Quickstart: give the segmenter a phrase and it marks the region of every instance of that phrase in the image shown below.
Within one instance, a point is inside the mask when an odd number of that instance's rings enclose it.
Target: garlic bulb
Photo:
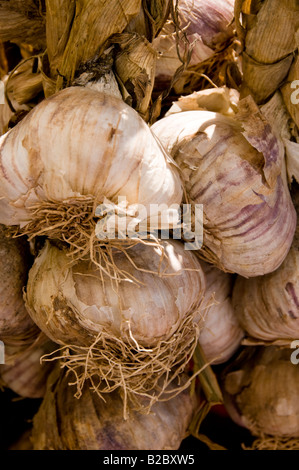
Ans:
[[[65,347],[67,365],[86,366],[87,370],[85,376],[93,376],[101,382],[97,390],[110,391],[107,381],[136,393],[149,392],[161,375],[168,371],[168,379],[172,381],[171,367],[175,367],[174,376],[183,369],[190,358],[196,345],[202,316],[201,305],[204,296],[205,280],[199,261],[191,251],[185,251],[183,244],[177,241],[165,241],[162,246],[154,249],[145,245],[138,245],[130,249],[128,253],[118,252],[114,254],[114,260],[121,270],[129,275],[131,279],[120,281],[116,287],[111,279],[87,261],[71,262],[65,251],[61,250],[47,242],[30,271],[27,287],[26,306],[33,320],[47,336]],[[164,255],[161,262],[162,248]],[[73,352],[69,354],[68,346]]]
[[[19,239],[7,238],[5,227],[0,224],[0,247],[1,269],[0,298],[0,339],[7,344],[19,344],[19,341],[26,343],[36,331],[37,329],[27,312],[25,306],[23,299],[22,290],[27,281],[27,276],[30,264],[30,260],[29,247],[26,241]]]
[[[246,278],[273,272],[282,262],[290,249],[296,226],[296,215],[288,189],[281,175],[284,150],[281,141],[276,138],[267,122],[249,96],[238,103],[238,112],[234,118],[227,117],[220,114],[202,111],[189,111],[173,114],[157,121],[151,128],[181,168],[188,196],[193,203],[203,204],[204,220],[204,249],[199,253],[222,269],[238,273]]]
[[[6,347],[5,354],[5,364],[0,366],[0,380],[5,387],[9,388],[22,397],[31,398],[39,398],[44,396],[46,388],[47,377],[53,366],[51,362],[40,363],[41,357],[57,348],[55,344],[43,335],[25,349],[20,349],[20,347]]]
[[[286,258],[281,266],[274,272],[266,275],[249,279],[238,277],[233,290],[233,303],[235,314],[245,331],[253,338],[259,339],[266,342],[279,340],[279,344],[289,344],[291,340],[299,338],[299,282],[298,278],[299,262],[299,258],[298,241],[295,240]]]
[[[180,204],[182,197],[182,190],[179,173],[145,123],[136,112],[121,100],[92,90],[79,87],[70,87],[43,101],[32,110],[20,123],[0,139],[2,162],[0,173],[0,222],[9,225],[20,225],[29,236],[43,235],[69,242],[76,252],[82,257],[90,247],[90,239],[95,237],[95,223],[93,219],[97,205],[108,199],[113,204],[118,204],[118,197],[125,198],[128,206],[135,208],[142,204],[150,215],[150,205],[166,204],[169,208],[172,204]]]
[[[257,348],[249,347],[245,348],[237,359],[224,370],[222,380],[222,388],[225,406],[231,417],[238,425],[246,427],[256,436],[270,435],[280,438],[299,438],[299,406],[297,393],[299,376],[297,365],[292,364],[290,358],[292,350],[270,346]]]
[[[180,0],[178,3],[178,18],[181,29],[189,42],[188,48],[192,48],[192,51],[189,66],[198,64],[208,59],[220,48],[233,37],[233,27],[231,24],[233,20],[234,0]],[[156,85],[159,87],[169,84],[178,68],[182,65],[177,51],[176,28],[171,17],[160,34],[152,43],[159,53],[156,70]],[[186,43],[181,32],[178,48],[181,57],[184,57]]]
[[[239,324],[233,310],[231,295],[233,285],[232,276],[219,270],[213,266],[201,261],[206,280],[206,288],[205,301],[202,308],[204,321],[199,338],[199,343],[208,362],[212,361],[212,364],[218,364],[226,362],[235,352],[239,346],[244,335],[244,333]]]
[[[49,378],[47,391],[43,402],[38,412],[35,416],[32,437],[34,450],[177,450],[187,434],[187,429],[197,405],[197,400],[195,394],[191,395],[189,389],[182,392],[172,399],[156,403],[149,414],[139,413],[132,409],[127,420],[123,419],[122,401],[117,391],[107,394],[104,401],[92,392],[87,382],[80,400],[75,399],[73,395],[73,389],[69,384],[71,379],[68,374],[58,377],[55,370]],[[169,388],[175,388],[174,384]]]

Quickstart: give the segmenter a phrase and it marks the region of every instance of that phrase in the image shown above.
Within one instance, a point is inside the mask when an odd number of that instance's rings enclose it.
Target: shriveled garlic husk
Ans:
[[[20,396],[27,398],[40,398],[44,396],[46,389],[46,384],[49,373],[53,367],[53,363],[49,362],[45,362],[41,363],[41,357],[57,349],[57,345],[48,339],[45,335],[41,334],[32,344],[25,349],[16,346],[6,347],[5,352],[5,364],[0,366],[0,384],[10,389]]]
[[[160,54],[157,62],[155,88],[166,89],[172,82],[176,94],[186,93],[199,89],[200,75],[208,70],[212,71],[218,61],[223,67],[226,62],[233,61],[233,49],[229,45],[233,42],[234,32],[233,20],[234,14],[233,0],[180,0],[176,6],[176,10],[172,14],[158,37],[153,41],[153,45]],[[187,71],[179,78],[176,73],[180,72],[185,60]],[[219,80],[220,74],[214,71],[212,79]]]
[[[229,116],[233,116],[237,110],[237,104],[239,100],[239,94],[237,90],[226,88],[228,87],[219,87],[200,91],[196,91],[189,95],[181,96],[178,100],[174,102],[170,109],[166,112],[165,116],[184,111],[203,110],[220,113]]]
[[[42,1],[28,0],[0,0],[0,39],[3,41],[10,41],[19,44],[23,43],[32,44],[37,49],[42,49],[46,46],[45,35],[45,20],[44,13],[42,10]]]
[[[39,70],[34,71],[34,65],[37,60],[35,56],[24,60],[19,64],[15,70],[11,72],[8,78],[6,86],[6,92],[12,105],[16,104],[19,109],[21,105],[29,105],[33,100],[37,99],[39,94],[41,94],[43,90],[42,81],[42,75],[37,71]],[[24,108],[29,111],[30,107]]]
[[[107,82],[106,89],[113,88],[117,78],[119,90],[124,101],[135,109],[147,122],[150,118],[151,98],[154,83],[156,59],[157,53],[150,43],[164,24],[169,7],[170,1],[153,0],[149,1],[131,0],[123,4],[116,0],[108,2],[99,2],[95,0],[82,1],[79,10],[75,0],[46,0],[47,50],[41,61],[41,69],[43,77],[44,91],[46,97],[66,87],[74,84],[83,71],[85,81],[90,80],[93,86],[95,82]],[[85,40],[88,33],[88,41]]]
[[[287,76],[293,60],[293,54],[297,47],[295,37],[299,24],[299,12],[297,0],[266,0],[263,2],[256,0],[249,2],[242,0],[235,1],[235,15],[238,34],[240,38],[244,43],[244,50],[242,54],[242,60],[243,82],[241,93],[241,98],[250,93],[258,104],[262,103],[274,93],[281,85]]]
[[[10,108],[8,103],[5,97],[5,95],[3,92],[3,99],[1,104],[0,105],[0,136],[7,132],[8,128],[8,124],[13,114],[13,112]],[[1,87],[1,91],[5,92],[4,91],[8,76],[5,76],[1,81],[0,85]]]
[[[40,93],[42,89],[41,76],[39,73],[33,73],[32,69],[35,59],[31,58],[22,63],[8,75],[2,78],[0,85],[0,92],[2,92],[2,103],[0,99],[0,136],[1,136],[23,119],[30,110],[36,104],[40,97]]]
[[[233,304],[235,312],[239,322],[252,340],[256,339],[261,340],[267,344],[267,342],[274,342],[281,344],[289,345],[292,340],[299,338],[299,278],[298,274],[299,266],[299,250],[298,235],[296,235],[291,248],[286,258],[280,267],[272,273],[266,275],[248,279],[238,277],[235,284],[233,292]]]
[[[1,80],[8,74],[9,70],[8,60],[6,54],[5,46],[3,42],[0,39],[0,78]]]
[[[206,280],[206,287],[205,302],[203,306],[203,316],[204,321],[199,338],[199,343],[203,350],[206,359],[213,364],[218,364],[226,362],[236,351],[240,345],[244,332],[240,326],[233,310],[231,295],[233,284],[232,276],[207,263],[201,261]]]
[[[181,169],[188,197],[193,204],[203,204],[204,222],[203,248],[197,253],[224,270],[234,272],[246,277],[253,277],[271,272],[278,268],[285,258],[291,246],[296,226],[296,215],[284,177],[283,172],[284,148],[280,139],[276,138],[270,126],[250,96],[238,102],[238,112],[234,118],[227,117],[220,114],[202,111],[189,111],[173,114],[157,121],[151,128]]]
[[[47,391],[43,402],[33,421],[32,439],[34,450],[174,450],[179,448],[182,440],[186,437],[191,419],[198,405],[198,400],[195,394],[191,394],[189,388],[176,395],[172,399],[168,399],[167,392],[175,392],[176,384],[170,385],[164,396],[165,401],[156,403],[149,414],[140,413],[131,408],[127,419],[123,419],[122,399],[117,390],[105,396],[105,401],[101,399],[92,391],[88,382],[85,384],[80,400],[74,398],[74,387],[69,385],[73,376],[65,374],[58,374],[55,369],[49,378]],[[147,407],[147,399],[143,398],[144,407]]]
[[[147,395],[156,400],[152,392],[161,375],[167,372],[164,387],[176,377],[185,367],[192,355],[197,343],[202,314],[200,308],[204,296],[205,280],[199,261],[191,251],[185,251],[183,244],[177,241],[165,241],[154,250],[146,245],[138,245],[130,249],[128,254],[119,252],[114,255],[115,262],[130,278],[120,282],[116,288],[107,275],[88,262],[71,262],[66,252],[59,249],[47,242],[30,271],[27,287],[26,306],[32,318],[44,333],[55,342],[61,344],[66,368],[77,369],[82,365],[85,369],[78,378],[78,392],[79,396],[86,377],[92,377],[94,383],[100,382],[94,387],[99,394],[108,392],[117,387],[121,387],[126,395]],[[164,251],[164,256],[161,261],[162,247]]]
[[[94,259],[98,249],[100,258],[103,246],[127,243],[119,237],[111,238],[107,237],[99,241],[95,233],[96,221],[95,211],[98,205],[107,202],[117,209],[120,197],[125,199],[125,206],[121,209],[130,213],[131,219],[138,217],[140,205],[144,206],[146,214],[145,219],[151,217],[153,205],[163,204],[168,207],[181,204],[182,190],[179,172],[149,128],[136,112],[121,100],[92,90],[79,87],[70,87],[41,102],[16,126],[1,138],[2,169],[0,173],[0,222],[9,225],[19,225],[22,231],[31,237],[42,235],[68,242],[79,257],[87,256],[89,251]],[[106,265],[105,261],[99,259],[98,265]]]
[[[135,32],[142,36],[146,37],[151,43],[156,36],[157,36],[163,27],[169,15],[171,8],[172,4],[172,0],[147,0],[143,1],[138,15],[133,18],[128,25],[124,31]]]
[[[7,344],[19,344],[19,341],[25,342],[35,334],[37,329],[27,312],[24,303],[22,289],[26,285],[28,272],[31,260],[30,261],[29,247],[26,240],[8,238],[5,227],[0,224],[0,248],[1,270],[0,295],[0,339]]]
[[[290,359],[292,350],[288,348],[284,349],[272,346],[267,347],[246,347],[235,361],[229,364],[223,373],[221,385],[226,408],[233,420],[239,425],[247,428],[262,442],[270,449],[293,447],[299,448],[299,408],[297,392],[298,388],[299,374],[298,366],[292,363]]]

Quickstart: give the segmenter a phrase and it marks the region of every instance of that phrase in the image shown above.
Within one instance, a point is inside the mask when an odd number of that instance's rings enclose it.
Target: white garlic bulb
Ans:
[[[116,205],[119,197],[125,198],[128,206],[143,205],[149,215],[149,205],[164,205],[181,204],[182,188],[178,171],[147,125],[134,110],[119,99],[96,91],[79,87],[70,87],[41,102],[16,126],[0,138],[1,163],[0,180],[0,222],[9,225],[20,225],[29,236],[42,235],[67,241],[78,248],[80,236],[84,238],[84,220],[89,226],[82,252],[88,247],[90,238],[94,234],[95,224],[93,219],[97,205],[107,200]]]
[[[117,385],[127,387],[131,380],[130,390],[148,391],[167,370],[169,379],[172,366],[174,375],[184,368],[190,359],[196,346],[203,315],[201,309],[205,291],[205,278],[199,260],[191,251],[184,250],[184,245],[177,241],[163,241],[162,246],[158,246],[154,249],[145,245],[138,245],[128,250],[129,259],[125,253],[119,252],[114,254],[115,263],[131,277],[127,281],[124,280],[115,285],[108,276],[87,261],[71,261],[66,252],[61,250],[47,242],[30,271],[27,287],[26,306],[33,320],[47,336],[60,345],[68,347],[78,356],[76,367],[87,365],[87,375],[96,376],[105,387],[104,378]],[[76,363],[76,359],[72,355],[68,358],[70,367]],[[164,258],[160,258],[164,249]]]

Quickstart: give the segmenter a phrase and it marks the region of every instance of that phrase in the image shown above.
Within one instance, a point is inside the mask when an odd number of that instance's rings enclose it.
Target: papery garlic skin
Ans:
[[[240,115],[233,119],[216,113],[201,111],[187,111],[171,115],[156,122],[151,128],[181,168],[188,196],[193,203],[203,204],[204,218],[204,246],[209,252],[209,259],[222,269],[240,274],[245,277],[252,277],[274,271],[282,262],[290,249],[296,226],[296,215],[288,189],[281,176],[283,157],[284,153],[282,143],[278,141],[252,102],[243,100]]]
[[[233,292],[233,302],[234,310],[239,322],[250,337],[267,342],[276,341],[289,345],[291,340],[299,338],[299,279],[298,275],[299,265],[299,253],[298,248],[294,242],[282,265],[274,272],[264,276],[247,279],[240,277],[237,278]]]
[[[187,430],[197,406],[197,399],[195,394],[190,395],[190,389],[185,390],[172,399],[168,400],[165,394],[166,401],[156,403],[149,414],[139,413],[131,409],[127,420],[123,419],[123,405],[119,393],[115,391],[106,395],[104,401],[91,391],[87,383],[84,388],[83,394],[78,401],[74,396],[74,388],[69,386],[70,376],[65,376],[55,382],[53,373],[49,378],[47,394],[38,412],[34,418],[33,437],[34,450],[167,450],[177,450],[187,434]],[[176,387],[174,386],[169,387],[169,392]]]
[[[225,406],[231,417],[238,425],[246,427],[256,436],[272,435],[281,438],[299,438],[299,408],[297,392],[298,388],[298,367],[290,362],[291,348],[282,349],[271,346],[269,347],[245,348],[238,358],[225,369],[222,376],[222,389]]]
[[[218,48],[224,45],[226,41],[233,37],[233,26],[231,25],[234,15],[234,0],[181,0],[178,3],[178,16],[181,28],[185,33],[192,48],[192,53],[189,65],[194,65],[202,62],[211,57]],[[153,45],[159,53],[156,69],[156,83],[160,84],[169,82],[177,70],[182,64],[178,56],[177,50],[175,28],[170,17],[169,23],[165,25],[159,36],[153,41]],[[181,56],[184,57],[185,45],[181,36],[178,46]]]
[[[6,387],[10,389],[20,396],[27,398],[40,398],[44,396],[46,389],[46,384],[48,376],[53,366],[52,362],[41,363],[41,357],[57,349],[57,345],[44,336],[24,350],[20,351],[20,347],[7,347],[5,351],[5,364],[0,366],[0,382]]]
[[[0,139],[1,164],[0,177],[0,222],[9,225],[25,225],[32,219],[29,207],[42,201],[63,201],[82,196],[90,196],[101,203],[105,197],[117,203],[117,196],[126,197],[129,204],[142,204],[148,209],[149,204],[180,204],[182,197],[182,189],[178,172],[145,123],[136,112],[121,100],[92,90],[79,87],[70,87],[43,101],[32,110],[19,124]]]
[[[164,260],[161,267],[161,275],[158,275],[160,259],[162,253],[159,247],[155,249],[139,244],[127,252],[138,269],[134,267],[131,261],[122,253],[115,253],[114,259],[119,268],[133,276],[141,285],[128,281],[120,282],[117,287],[95,267],[86,261],[72,262],[65,252],[47,242],[30,271],[27,285],[26,306],[32,318],[42,331],[54,341],[63,345],[74,344],[86,346],[104,329],[119,338],[130,331],[137,342],[144,346],[155,346],[159,341],[170,339],[188,314],[194,313],[194,322],[200,324],[201,320],[200,306],[205,293],[205,278],[199,262],[193,253],[185,250],[182,243],[174,241],[165,241],[162,245],[169,260],[169,264]]]
[[[36,328],[25,307],[22,290],[26,284],[28,272],[31,263],[29,251],[29,246],[25,240],[7,238],[4,225],[0,225],[0,248],[1,270],[0,295],[0,339],[9,344],[27,340]]]
[[[199,343],[208,362],[212,361],[212,364],[218,364],[226,362],[236,351],[240,345],[244,332],[240,326],[233,309],[231,295],[233,283],[232,276],[207,263],[201,261],[201,265],[205,274],[206,282],[206,288],[205,301],[202,308],[204,322],[199,337]]]

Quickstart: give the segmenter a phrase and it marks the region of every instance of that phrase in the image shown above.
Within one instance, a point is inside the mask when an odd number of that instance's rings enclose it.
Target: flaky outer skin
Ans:
[[[149,414],[142,414],[131,409],[127,421],[123,417],[123,403],[117,391],[105,395],[105,402],[92,392],[87,383],[79,400],[74,397],[74,387],[67,385],[71,380],[71,376],[64,376],[57,379],[57,374],[55,370],[49,378],[47,394],[34,420],[33,435],[33,445],[35,450],[177,450],[186,435],[188,426],[197,405],[197,399],[194,394],[190,395],[189,389],[182,392],[174,398],[156,403]]]

